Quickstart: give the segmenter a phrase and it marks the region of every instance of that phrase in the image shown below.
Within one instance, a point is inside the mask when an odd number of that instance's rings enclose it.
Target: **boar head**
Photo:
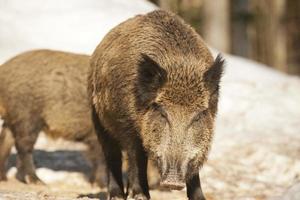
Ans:
[[[140,132],[143,144],[151,159],[157,163],[161,176],[161,185],[173,189],[183,189],[187,180],[195,174],[199,173],[199,169],[207,159],[207,155],[210,148],[213,132],[214,119],[216,115],[219,92],[219,84],[223,69],[223,61],[221,56],[217,56],[216,60],[209,63],[201,62],[183,62],[174,66],[162,66],[149,56],[142,54],[142,58],[138,67],[138,76],[136,86],[136,104],[139,109],[140,117]]]

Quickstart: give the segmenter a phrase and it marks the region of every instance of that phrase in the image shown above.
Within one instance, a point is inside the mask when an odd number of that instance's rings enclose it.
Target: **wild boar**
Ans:
[[[87,82],[87,76],[89,65],[89,56],[49,50],[37,50],[21,54],[4,63],[0,68],[0,115],[4,120],[3,130],[0,134],[0,181],[6,179],[5,172],[5,163],[12,147],[14,143],[17,151],[17,163],[18,167],[17,178],[23,182],[32,183],[41,183],[35,172],[35,168],[32,155],[34,145],[38,136],[39,132],[43,130],[48,135],[54,138],[62,137],[68,140],[79,141],[86,143],[89,149],[88,155],[91,159],[92,167],[91,181],[95,181],[99,186],[103,186],[106,175],[104,156],[102,156],[102,149],[95,134],[86,86]]]
[[[161,176],[161,185],[173,189],[181,189],[186,186],[188,198],[194,200],[205,199],[201,189],[199,174],[199,170],[207,158],[213,136],[214,120],[217,110],[219,90],[219,84],[223,69],[223,60],[220,55],[214,60],[212,55],[202,39],[196,32],[179,17],[169,12],[159,10],[143,15],[139,15],[124,22],[112,29],[98,45],[91,58],[91,69],[89,73],[88,88],[92,108],[94,124],[100,141],[102,145],[108,168],[108,191],[110,199],[125,199],[127,195],[139,200],[150,198],[146,174],[147,162],[148,157],[157,163]],[[121,174],[122,150],[128,153],[129,171],[129,178],[128,191],[124,192]]]

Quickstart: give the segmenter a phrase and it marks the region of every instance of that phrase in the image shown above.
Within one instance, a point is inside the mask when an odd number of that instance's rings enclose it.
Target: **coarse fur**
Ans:
[[[217,111],[220,79],[223,71],[223,59],[219,56],[214,60],[209,50],[199,35],[179,17],[169,12],[158,10],[144,15],[139,15],[124,22],[117,26],[108,33],[95,50],[91,59],[91,70],[89,74],[88,87],[89,94],[93,108],[93,117],[99,139],[102,144],[109,171],[108,189],[110,198],[120,197],[125,198],[120,170],[121,162],[121,149],[128,151],[129,165],[129,182],[127,194],[136,199],[150,199],[145,173],[148,156],[157,163],[161,173],[163,185],[176,189],[182,188],[185,181],[187,188],[188,199],[205,199],[201,189],[199,174],[199,170],[207,158],[213,136],[214,119]]]
[[[92,124],[91,111],[88,101],[86,85],[89,65],[89,56],[63,52],[47,50],[37,50],[20,54],[0,66],[0,114],[4,120],[3,130],[0,136],[0,181],[6,179],[5,172],[5,164],[11,148],[15,142],[18,158],[18,171],[17,176],[21,181],[29,183],[41,183],[40,179],[36,176],[32,155],[33,148],[40,131],[44,131],[49,136],[53,138],[61,137],[68,140],[84,142],[89,148],[87,155],[90,159],[92,166],[91,182],[95,182],[102,187],[106,177],[104,157]]]

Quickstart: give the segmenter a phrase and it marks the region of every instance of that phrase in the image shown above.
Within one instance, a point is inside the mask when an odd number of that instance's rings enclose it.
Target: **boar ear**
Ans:
[[[212,90],[218,90],[219,88],[220,79],[221,79],[224,69],[224,60],[220,54],[219,53],[215,60],[213,64],[204,74],[204,79],[205,81]]]
[[[162,87],[166,81],[167,79],[167,74],[166,70],[159,66],[159,64],[147,55],[145,54],[141,54],[141,59],[138,64],[138,74],[136,87],[137,103],[141,106],[147,106],[147,104],[151,102],[156,96],[158,89]]]

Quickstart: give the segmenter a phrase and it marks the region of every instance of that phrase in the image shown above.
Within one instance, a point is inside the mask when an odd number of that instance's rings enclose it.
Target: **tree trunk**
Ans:
[[[251,42],[251,50],[250,55],[253,59],[274,67],[282,71],[287,71],[286,62],[286,46],[285,35],[283,31],[282,20],[284,13],[284,0],[252,0],[250,5],[253,12],[254,19],[249,28],[249,34]]]
[[[219,1],[206,0],[204,3],[203,11],[204,16],[203,21],[203,36],[206,42],[211,46],[223,52],[229,52],[230,50],[230,4],[229,0],[217,0]]]
[[[287,8],[286,21],[287,41],[287,51],[288,55],[287,59],[288,67],[288,73],[300,75],[300,23],[300,1],[294,0],[287,0]]]

